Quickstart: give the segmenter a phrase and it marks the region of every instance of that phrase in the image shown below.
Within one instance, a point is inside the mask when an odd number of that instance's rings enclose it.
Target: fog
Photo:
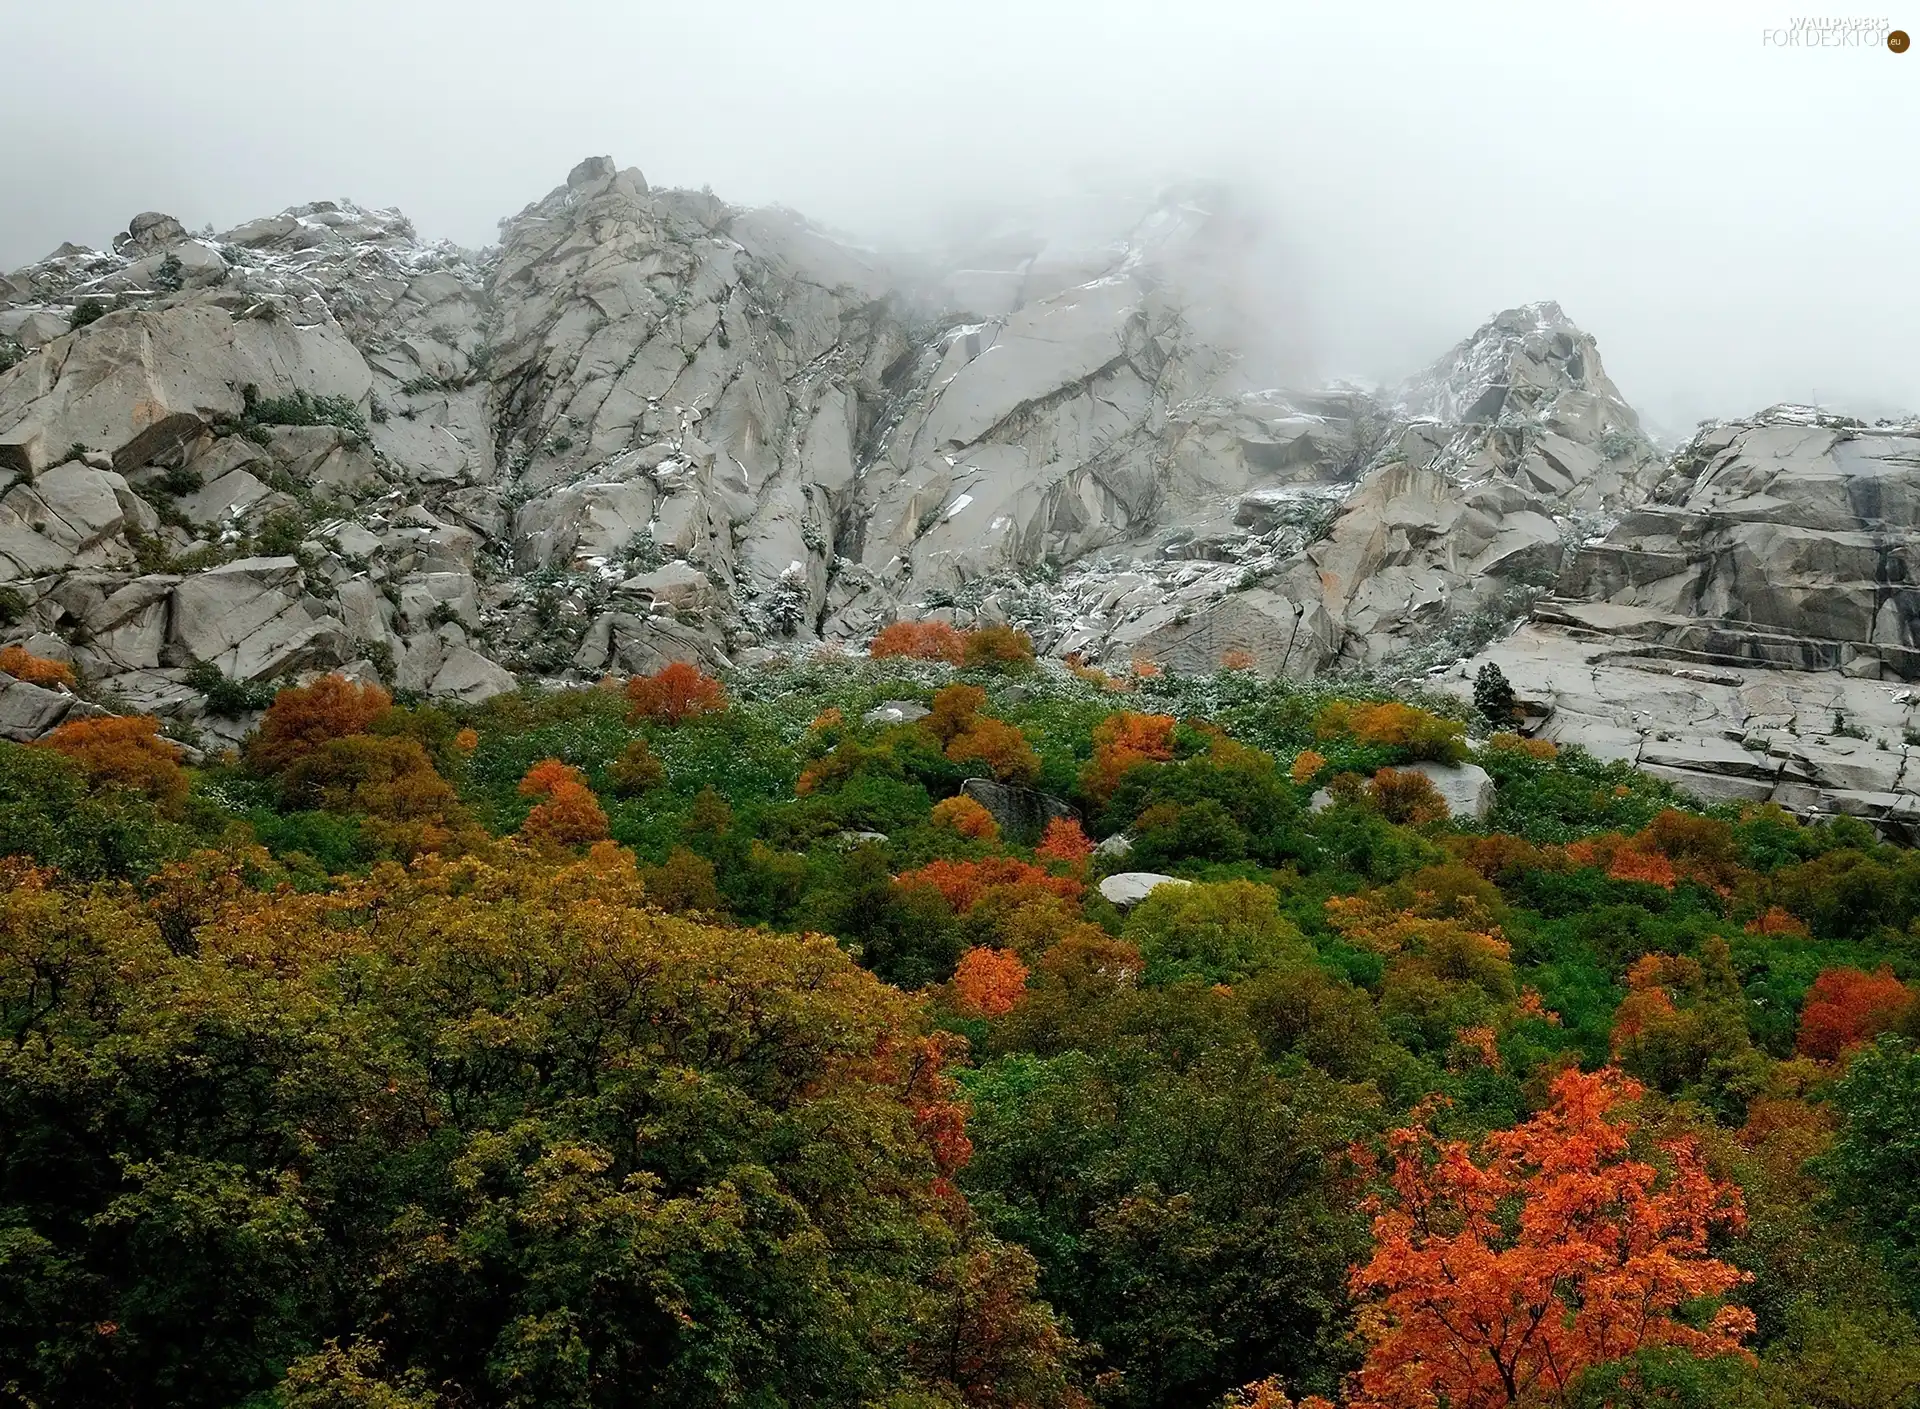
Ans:
[[[134,212],[152,208],[217,228],[319,197],[403,207],[425,236],[488,244],[500,219],[545,193],[584,155],[607,153],[661,185],[707,186],[734,203],[780,202],[877,245],[926,242],[986,209],[1042,217],[1081,192],[1136,192],[1195,177],[1233,180],[1266,215],[1256,258],[1241,252],[1247,299],[1302,375],[1395,379],[1438,354],[1500,307],[1551,297],[1596,338],[1627,399],[1667,430],[1792,399],[1874,414],[1920,407],[1920,184],[1912,177],[1920,128],[1920,54],[1877,47],[1782,48],[1762,38],[1791,19],[1744,3],[1560,5],[980,0],[934,6],[909,0],[712,0],[669,7],[652,1],[314,0],[296,5],[250,0],[23,0],[8,7],[9,81],[0,91],[0,268],[15,268],[67,240],[104,246]]]

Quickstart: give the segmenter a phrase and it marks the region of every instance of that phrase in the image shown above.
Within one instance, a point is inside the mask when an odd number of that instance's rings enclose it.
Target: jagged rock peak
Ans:
[[[114,239],[113,244],[116,253],[142,253],[164,249],[170,245],[187,238],[188,232],[182,223],[170,215],[150,211],[135,215],[130,221],[126,232]]]
[[[1596,343],[1552,301],[1540,301],[1501,311],[1399,389],[1398,404],[1404,414],[1456,423],[1492,423],[1505,416],[1537,417],[1566,392],[1589,394],[1605,402],[1606,428],[1638,433],[1639,419],[1604,372]]]

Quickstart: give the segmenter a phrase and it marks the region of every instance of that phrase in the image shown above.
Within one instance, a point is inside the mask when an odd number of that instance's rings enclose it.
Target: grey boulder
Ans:
[[[1182,887],[1192,885],[1190,881],[1152,872],[1121,872],[1103,878],[1098,885],[1100,895],[1121,910],[1130,909],[1160,887],[1168,885]]]

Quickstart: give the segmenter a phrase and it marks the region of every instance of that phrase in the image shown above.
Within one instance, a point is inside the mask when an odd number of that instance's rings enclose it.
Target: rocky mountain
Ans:
[[[1920,679],[1920,595],[1915,590],[1920,540],[1920,420],[1871,426],[1801,407],[1776,407],[1744,421],[1708,425],[1674,458],[1652,495],[1578,549],[1522,629],[1486,652],[1537,707],[1546,733],[1641,765],[1711,799],[1777,802],[1796,811],[1847,812],[1911,839],[1920,835],[1920,779],[1911,765],[1920,737],[1913,680]],[[1461,680],[1481,662],[1460,666]]]
[[[1103,244],[999,233],[941,258],[889,256],[833,238],[789,211],[735,209],[706,192],[665,191],[599,157],[502,225],[499,245],[480,253],[422,242],[401,214],[321,201],[215,235],[143,213],[107,252],[68,246],[0,282],[0,577],[6,640],[73,662],[95,696],[230,734],[244,722],[208,712],[207,689],[339,668],[423,694],[479,699],[524,677],[588,680],[681,659],[742,665],[818,640],[856,644],[899,615],[1015,621],[1054,653],[1209,671],[1234,651],[1270,672],[1440,672],[1532,615],[1495,655],[1541,709],[1545,728],[1740,795],[1861,808],[1834,790],[1904,796],[1905,703],[1874,680],[1919,673],[1905,573],[1916,429],[1848,426],[1784,412],[1706,430],[1671,464],[1654,450],[1587,337],[1550,302],[1502,312],[1399,388],[1249,389],[1257,331],[1234,300],[1247,229],[1226,191],[1168,192]],[[0,730],[28,736],[84,703],[16,681],[0,694]],[[1805,748],[1847,754],[1827,712],[1880,732],[1852,772]],[[1766,734],[1783,711],[1697,692],[1774,691],[1807,745]]]

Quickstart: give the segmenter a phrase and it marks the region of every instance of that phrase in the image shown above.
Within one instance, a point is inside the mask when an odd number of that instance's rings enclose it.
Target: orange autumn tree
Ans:
[[[986,700],[986,691],[976,686],[955,683],[937,691],[933,697],[930,711],[921,721],[922,727],[932,733],[944,747],[971,728]]]
[[[393,705],[390,694],[378,685],[354,682],[336,674],[328,674],[306,686],[280,689],[245,748],[248,760],[260,773],[280,774],[327,741],[362,734]]]
[[[1018,667],[1032,664],[1035,654],[1032,640],[1026,632],[1006,625],[986,625],[968,633],[963,646],[963,663],[970,667]]]
[[[1463,724],[1398,701],[1367,703],[1337,701],[1324,707],[1314,718],[1315,735],[1324,741],[1348,736],[1360,743],[1406,749],[1413,759],[1458,762],[1466,752],[1466,730]]]
[[[1569,845],[1565,852],[1574,865],[1603,867],[1611,879],[1646,883],[1669,889],[1686,879],[1729,894],[1740,876],[1732,828],[1725,822],[1667,809],[1642,831],[1629,837],[1607,832]]]
[[[1042,861],[1063,864],[1077,872],[1084,868],[1093,852],[1094,846],[1077,820],[1069,817],[1055,817],[1048,822],[1036,850],[1036,857]]]
[[[1751,1276],[1707,1253],[1710,1232],[1744,1227],[1744,1207],[1738,1186],[1712,1178],[1691,1136],[1662,1141],[1665,1169],[1637,1156],[1631,1145],[1635,1125],[1621,1108],[1639,1097],[1639,1085],[1612,1068],[1591,1075],[1568,1069],[1553,1082],[1550,1107],[1517,1127],[1490,1135],[1478,1149],[1436,1136],[1428,1118],[1390,1135],[1390,1195],[1374,1201],[1374,1255],[1352,1274],[1368,1358],[1355,1377],[1354,1409],[1485,1409],[1514,1404],[1564,1404],[1581,1371],[1648,1346],[1671,1345],[1704,1356],[1738,1352],[1755,1323],[1750,1309],[1723,1303],[1701,1328],[1680,1318],[1683,1306],[1727,1296]]]
[[[521,795],[541,798],[520,827],[520,834],[529,840],[567,846],[579,845],[604,839],[608,833],[608,819],[580,771],[552,758],[535,763],[525,774],[519,786]]]
[[[985,764],[995,778],[1007,783],[1030,784],[1037,779],[1041,763],[1022,733],[1012,725],[978,712],[986,700],[986,692],[975,685],[953,684],[935,693],[931,710],[920,725],[940,741],[947,757],[956,763],[977,762]]]
[[[1602,833],[1570,844],[1564,849],[1568,862],[1579,867],[1594,867],[1604,870],[1610,879],[1645,883],[1671,890],[1677,883],[1680,875],[1667,857],[1643,845],[1638,838],[1625,837],[1618,833]]]
[[[1801,939],[1810,938],[1810,930],[1804,921],[1778,905],[1772,905],[1748,921],[1745,927],[1747,933],[1758,936],[1788,936]]]
[[[727,706],[726,693],[720,682],[688,662],[673,662],[651,675],[637,675],[628,680],[624,691],[634,719],[676,725],[697,716],[724,711]]]
[[[945,751],[948,758],[955,763],[979,762],[985,765],[999,781],[1029,786],[1039,778],[1040,760],[1019,729],[998,719],[987,716],[975,716],[967,729],[948,744]]]
[[[1102,720],[1093,731],[1094,754],[1081,773],[1081,786],[1088,795],[1103,804],[1110,800],[1122,777],[1133,768],[1145,763],[1170,761],[1173,756],[1173,734],[1175,722],[1172,716],[1142,714],[1122,711]]]
[[[1295,758],[1289,770],[1289,778],[1295,785],[1305,786],[1311,783],[1327,765],[1328,760],[1323,754],[1311,749],[1303,749]]]
[[[1422,824],[1445,819],[1450,815],[1450,808],[1431,780],[1418,771],[1383,768],[1375,773],[1366,788],[1366,796],[1377,811],[1390,822],[1401,824]]]
[[[1284,1384],[1276,1377],[1268,1377],[1231,1392],[1221,1401],[1221,1409],[1296,1409],[1296,1403],[1286,1394]],[[1297,1409],[1336,1409],[1332,1402],[1316,1395],[1298,1401]]]
[[[149,716],[107,716],[66,722],[41,741],[39,746],[64,755],[80,767],[92,788],[121,788],[144,795],[166,810],[176,809],[186,798],[189,782],[179,763],[179,747],[159,736],[159,721]]]
[[[897,877],[901,886],[924,886],[937,892],[957,914],[969,911],[991,892],[1005,887],[1032,887],[1035,891],[1053,894],[1069,900],[1078,900],[1085,887],[1073,877],[1055,876],[1032,864],[1010,857],[992,857],[979,860],[959,861],[937,860]]]
[[[1019,957],[1011,951],[986,947],[976,947],[968,951],[959,962],[952,981],[952,990],[956,1009],[964,1016],[992,1018],[1003,1016],[1017,1006],[1024,996],[1029,970]]]
[[[1872,974],[1853,968],[1830,968],[1820,973],[1808,991],[1802,1009],[1796,1048],[1801,1054],[1830,1061],[1895,1026],[1915,1001],[1914,992],[1894,975],[1889,967],[1883,966]]]
[[[931,809],[931,820],[934,825],[969,839],[990,841],[998,839],[1000,829],[991,812],[974,798],[963,794],[942,800]]]

